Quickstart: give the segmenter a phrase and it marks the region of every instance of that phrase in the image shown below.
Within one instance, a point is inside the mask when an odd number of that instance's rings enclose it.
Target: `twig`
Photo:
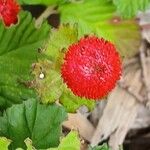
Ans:
[[[150,57],[150,48],[147,48],[147,55],[149,59]]]
[[[54,6],[51,6],[47,7],[43,13],[36,19],[35,25],[36,27],[40,27],[44,19],[48,18],[51,14],[53,14],[57,13],[57,11],[53,9],[57,6],[52,5]]]
[[[134,57],[130,59],[125,61],[124,63],[124,67],[127,67],[138,62],[140,60],[136,57]]]
[[[119,81],[118,86],[126,91],[128,92],[126,93],[128,93],[134,97],[134,99],[135,97],[138,102],[143,104],[145,101],[145,99],[139,94],[134,92],[131,87],[126,85],[122,82],[120,82]]]
[[[88,119],[86,117],[79,113],[75,113],[77,114],[68,114],[68,120],[64,122],[63,121],[63,126],[69,129],[73,129],[78,130],[80,134],[85,140],[89,141],[91,140],[91,136],[93,133],[95,129]]]
[[[147,98],[149,102],[150,100],[150,87],[149,83],[148,70],[147,62],[146,51],[146,47],[147,49],[146,45],[146,41],[143,41],[140,48],[140,57],[142,69],[143,81],[144,84],[146,88]]]
[[[140,58],[142,69],[143,81],[146,87],[147,85],[147,69],[145,59],[146,61],[146,54],[145,53],[146,49],[146,45],[145,41],[143,41],[140,48]]]

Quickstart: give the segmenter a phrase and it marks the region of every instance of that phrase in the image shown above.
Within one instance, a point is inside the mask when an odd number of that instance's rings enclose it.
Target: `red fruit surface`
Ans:
[[[62,77],[64,81],[74,94],[78,96],[97,100],[107,95],[115,86],[116,82],[120,79],[121,71],[121,60],[119,55],[115,47],[112,43],[107,41],[102,38],[98,38],[94,36],[90,36],[82,38],[78,43],[76,43],[71,45],[65,55],[63,64],[61,70]]]
[[[10,26],[12,24],[16,24],[18,21],[17,15],[18,15],[20,8],[20,7],[16,2],[15,0],[0,0],[0,17],[3,21],[6,26]]]

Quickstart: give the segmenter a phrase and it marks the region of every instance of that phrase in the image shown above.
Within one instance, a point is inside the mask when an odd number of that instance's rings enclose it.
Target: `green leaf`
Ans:
[[[38,149],[45,149],[50,147],[54,147],[58,146],[59,142],[59,138],[61,134],[61,123],[66,119],[66,115],[67,115],[63,107],[62,107],[55,105],[44,105],[40,104],[34,99],[30,99],[27,101],[23,102],[23,104],[14,105],[10,108],[7,109],[3,116],[4,117],[0,117],[0,136],[4,136],[12,140],[10,147],[12,150],[19,147],[24,148],[25,148],[24,140],[28,137],[32,140],[33,144],[34,147]]]
[[[94,108],[95,104],[95,100],[82,98],[79,97],[74,95],[70,89],[66,88],[65,89],[60,98],[60,103],[66,108],[67,112],[72,112],[72,113],[76,112],[76,110],[82,106],[87,106],[87,107],[90,111]]]
[[[89,150],[110,150],[110,149],[107,144],[103,144],[103,145],[92,147],[89,148]]]
[[[67,136],[62,139],[60,144],[59,144],[58,148],[51,148],[47,150],[80,150],[80,141],[78,135],[79,134],[75,131],[71,131]]]
[[[59,9],[61,16],[61,22],[64,23],[68,23],[72,24],[77,23],[78,25],[79,37],[83,36],[85,34],[90,34],[94,33],[98,35],[99,36],[111,41],[115,44],[118,49],[118,50],[122,56],[131,56],[135,55],[138,51],[139,46],[140,42],[140,32],[139,27],[136,21],[134,20],[123,20],[118,16],[116,16],[116,8],[111,1],[103,0],[86,0],[82,3],[75,3],[65,4],[59,7]]]
[[[60,4],[65,2],[68,0],[18,0],[19,3],[23,5],[41,5],[39,4],[44,5],[54,5],[57,4],[55,5]]]
[[[0,137],[0,150],[8,150],[8,146],[10,145],[11,141],[8,139],[4,137]]]
[[[21,103],[22,101],[27,99],[31,97],[36,97],[36,95],[34,91],[30,89],[25,86],[27,81],[31,80],[30,70],[31,68],[32,63],[36,61],[38,56],[37,49],[39,47],[43,44],[43,42],[48,36],[50,28],[47,23],[44,23],[41,27],[41,28],[36,29],[34,25],[34,21],[29,13],[25,12],[21,12],[19,17],[20,20],[18,24],[9,28],[5,28],[2,22],[0,22],[0,73],[0,109],[3,109],[13,104],[14,103]]]
[[[117,8],[118,13],[121,14],[122,17],[127,18],[131,18],[136,16],[138,12],[139,11],[143,11],[147,9],[150,5],[150,0],[113,0],[113,1]]]

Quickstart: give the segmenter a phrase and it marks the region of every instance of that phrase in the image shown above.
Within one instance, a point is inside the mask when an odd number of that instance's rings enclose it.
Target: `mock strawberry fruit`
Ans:
[[[15,0],[0,0],[0,17],[3,21],[6,26],[10,26],[12,24],[16,24],[18,20],[17,16],[19,12],[20,8],[20,7],[16,2]]]
[[[102,38],[100,38],[93,36],[86,36],[88,37],[81,38],[79,42],[71,45],[65,55],[64,59],[64,63],[62,64],[61,71],[62,77],[64,81],[74,94],[80,97],[84,97],[89,99],[93,99],[97,100],[105,96],[114,88],[117,81],[120,77],[121,73],[121,60],[119,55],[115,47],[111,42],[107,41]]]

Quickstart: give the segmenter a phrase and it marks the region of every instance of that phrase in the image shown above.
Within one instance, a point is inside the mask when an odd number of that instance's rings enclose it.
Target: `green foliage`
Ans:
[[[44,40],[48,37],[48,32],[49,34],[50,27],[45,22],[41,27],[41,28],[36,29],[34,25],[34,21],[29,13],[25,12],[21,12],[20,15],[20,20],[18,24],[9,28],[5,28],[1,21],[0,24],[0,73],[1,71],[0,78],[0,108],[3,109],[13,104],[14,103],[19,103],[31,97],[36,97],[36,95],[34,91],[30,89],[25,87],[25,81],[27,81],[31,80],[30,70],[32,63],[36,61],[37,59],[37,48],[41,46],[42,45]]]
[[[140,42],[140,32],[139,27],[135,21],[136,20],[121,20],[121,18],[117,16],[115,16],[116,8],[111,1],[103,0],[93,0],[95,1],[90,0],[86,0],[82,3],[71,3],[60,6],[59,9],[61,16],[61,22],[64,23],[68,23],[72,24],[77,23],[78,25],[79,37],[84,35],[85,34],[90,34],[94,33],[98,35],[99,36],[111,41],[117,46],[118,50],[122,56],[133,56],[138,50]]]
[[[8,150],[8,146],[10,145],[11,141],[4,137],[0,137],[0,150]]]
[[[60,143],[58,147],[56,148],[49,148],[44,150],[70,150],[68,149],[73,150],[80,150],[80,141],[78,135],[79,134],[75,131],[71,131],[66,137],[62,138]],[[4,137],[1,137],[0,140],[0,150],[8,150],[8,146],[10,145],[11,141]],[[32,146],[32,142],[28,137],[25,141],[26,147],[27,145],[27,150],[34,150],[36,149]],[[18,148],[15,150],[23,150],[22,148]]]
[[[92,147],[89,148],[89,150],[110,150],[110,149],[107,144],[103,144],[103,145]]]
[[[113,0],[113,1],[117,8],[118,13],[123,17],[127,19],[127,18],[131,18],[136,16],[138,11],[143,11],[147,9],[150,5],[150,0]]]
[[[4,137],[0,137],[0,150],[6,150],[10,149],[8,148],[10,144],[11,142],[13,142],[8,139]],[[32,141],[28,138],[24,141],[25,143],[27,148],[25,149],[28,150],[35,150],[35,149],[32,145]],[[22,148],[18,148],[15,150],[24,150]]]
[[[61,142],[57,148],[51,148],[47,150],[80,150],[80,141],[78,135],[79,134],[75,131],[71,131],[68,135],[61,140]]]
[[[58,147],[56,148],[50,148],[44,150],[80,150],[80,140],[78,136],[78,133],[75,131],[71,131],[66,137],[62,138],[62,139]],[[4,137],[1,137],[0,140],[0,149],[3,150],[8,150],[8,146],[10,145],[11,141]],[[103,145],[92,147],[89,148],[89,150],[111,150],[108,146],[107,144],[103,144]],[[27,150],[34,150],[36,149],[32,146],[32,142],[28,137],[25,141],[26,147],[27,145]],[[22,148],[18,148],[15,150],[23,150]],[[122,150],[121,148],[120,150]]]
[[[66,113],[62,107],[54,105],[42,105],[38,103],[35,99],[28,99],[30,100],[26,101],[22,104],[14,105],[10,108],[7,109],[3,116],[4,117],[0,117],[0,136],[8,137],[8,138],[12,140],[10,147],[12,150],[18,147],[25,148],[24,140],[28,137],[32,140],[33,144],[34,147],[38,149],[45,149],[50,147],[54,147],[58,146],[59,142],[59,138],[61,134],[61,124],[66,118]]]
[[[75,131],[71,131],[66,137],[62,138],[62,139],[58,147],[56,148],[49,148],[45,150],[80,150],[80,141],[78,135],[79,134]],[[11,141],[4,137],[1,137],[0,140],[0,149],[3,150],[8,150],[8,147],[11,142]],[[92,147],[89,148],[89,150],[111,150],[108,146],[107,144],[103,144],[103,145]],[[32,146],[32,142],[28,137],[25,141],[26,147],[27,145],[27,150],[34,150],[36,149]],[[18,148],[15,150],[23,150],[22,148]],[[121,147],[120,150],[123,150]]]

